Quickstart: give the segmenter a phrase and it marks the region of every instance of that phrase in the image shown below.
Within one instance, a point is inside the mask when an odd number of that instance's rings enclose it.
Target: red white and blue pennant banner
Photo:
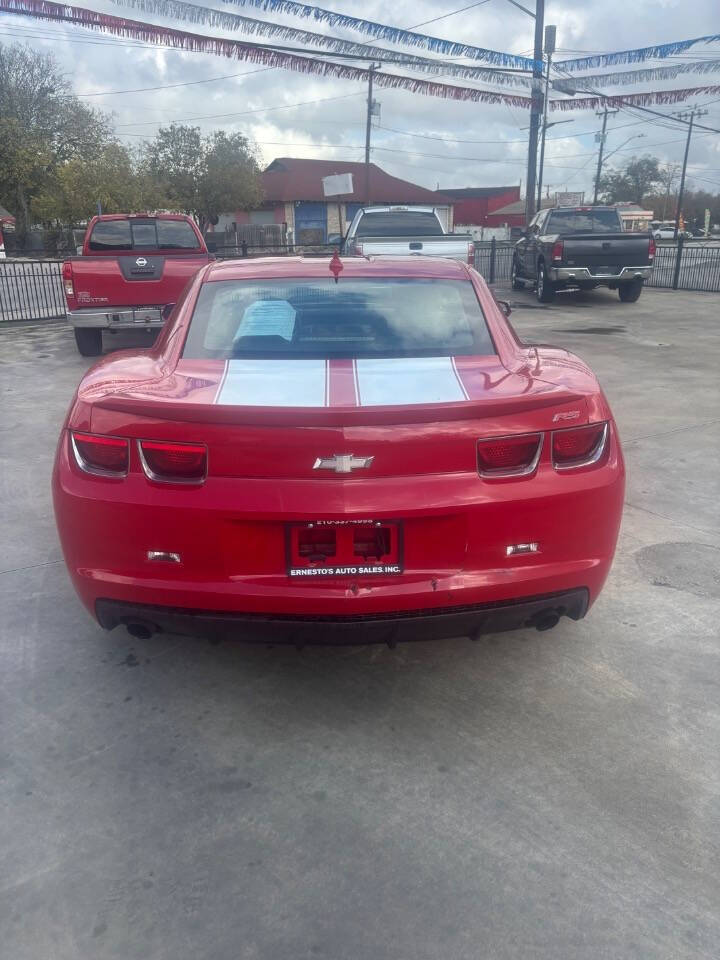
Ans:
[[[0,0],[0,12],[27,15],[37,19],[74,24],[104,33],[194,52],[201,52],[298,72],[367,82],[370,71],[358,67],[279,51],[271,47],[245,43],[237,40],[192,33],[154,24],[120,18],[79,7],[55,3],[50,0]],[[406,90],[423,95],[468,102],[501,103],[520,108],[530,108],[530,98],[525,96],[446,84],[380,71],[374,73],[374,83],[380,87]]]
[[[241,31],[251,38],[262,37],[277,41],[291,41],[307,47],[320,48],[316,51],[306,49],[301,52],[307,55],[321,51],[325,53],[376,61],[399,61],[400,66],[425,73],[442,74],[494,83],[501,85],[527,86],[525,79],[514,73],[506,73],[500,68],[456,64],[417,55],[400,53],[366,43],[360,43],[277,23],[269,22],[179,0],[110,0],[116,5],[136,9],[152,16],[163,16],[175,21],[183,21],[229,31]]]

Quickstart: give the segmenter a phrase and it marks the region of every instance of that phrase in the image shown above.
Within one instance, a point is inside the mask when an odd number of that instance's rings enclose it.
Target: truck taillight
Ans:
[[[475,246],[474,241],[470,241],[468,244],[467,259],[467,263],[472,266],[474,266],[475,260]]]
[[[69,261],[64,261],[62,269],[63,285],[65,294],[68,299],[74,299],[75,295],[73,281],[73,276],[72,263]]]
[[[562,261],[564,254],[564,244],[562,240],[558,240],[553,244],[551,257],[553,261]]]
[[[543,435],[538,433],[482,439],[477,442],[478,469],[481,476],[493,478],[521,476],[532,473],[537,465],[541,451]]]
[[[649,239],[649,243],[648,256],[650,260],[653,260],[656,254],[656,246],[654,237],[651,235]]]
[[[121,478],[127,475],[129,464],[129,444],[126,439],[117,437],[82,433],[73,431],[70,436],[73,453],[78,467],[85,472],[108,477]]]
[[[207,473],[207,448],[202,444],[196,444],[143,440],[138,443],[142,466],[149,479],[157,481],[175,483],[203,483]]]
[[[586,426],[553,431],[552,436],[552,461],[556,469],[564,470],[588,465],[599,461],[602,456],[606,446],[608,431],[608,424],[604,422]]]

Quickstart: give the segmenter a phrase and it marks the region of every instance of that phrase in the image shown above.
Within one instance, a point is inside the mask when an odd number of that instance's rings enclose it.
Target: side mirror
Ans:
[[[509,302],[504,300],[497,299],[496,301],[501,311],[506,318],[509,318],[512,312],[512,309]]]

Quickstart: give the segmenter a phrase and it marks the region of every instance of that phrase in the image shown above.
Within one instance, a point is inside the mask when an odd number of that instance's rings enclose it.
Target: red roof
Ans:
[[[361,162],[286,158],[278,158],[273,161],[260,176],[266,202],[325,201],[334,199],[323,196],[322,178],[337,174],[353,173],[354,192],[338,198],[342,202],[365,202],[365,164]],[[370,164],[370,203],[408,203],[432,205],[451,204],[452,200],[445,195],[390,175],[374,164]]]

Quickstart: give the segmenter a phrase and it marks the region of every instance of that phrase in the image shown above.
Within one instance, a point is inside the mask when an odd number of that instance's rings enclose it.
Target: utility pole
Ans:
[[[609,114],[614,114],[618,112],[617,110],[609,110],[606,105],[601,115],[603,116],[602,130],[599,136],[599,149],[598,162],[594,186],[593,204],[597,204],[600,178],[603,159],[604,146],[606,138],[606,133],[607,119]],[[595,115],[600,116],[599,112]]]
[[[376,68],[375,64],[370,64],[368,74],[368,91],[367,104],[366,127],[365,156],[365,203],[370,204],[370,158],[371,128],[373,105],[373,82],[374,72]]]
[[[541,142],[537,189],[537,209],[541,209],[543,175],[546,135],[548,126],[547,117],[548,111],[551,59],[556,47],[556,40],[557,26],[548,24],[544,31],[544,51],[547,58],[545,84]]]
[[[677,113],[678,118],[684,121],[689,121],[686,144],[683,163],[676,212],[674,232],[674,240],[677,241],[678,235],[680,217],[682,212],[687,164],[693,127],[694,120],[696,116],[698,117],[706,115],[709,111],[699,109],[695,106],[691,111],[683,113]]]
[[[528,225],[536,211],[535,205],[538,141],[538,137],[541,118],[543,111],[543,96],[542,87],[543,71],[542,66],[543,56],[544,8],[544,0],[536,0],[534,44],[534,53],[533,58],[536,64],[533,71],[529,136],[526,193],[526,221]]]

